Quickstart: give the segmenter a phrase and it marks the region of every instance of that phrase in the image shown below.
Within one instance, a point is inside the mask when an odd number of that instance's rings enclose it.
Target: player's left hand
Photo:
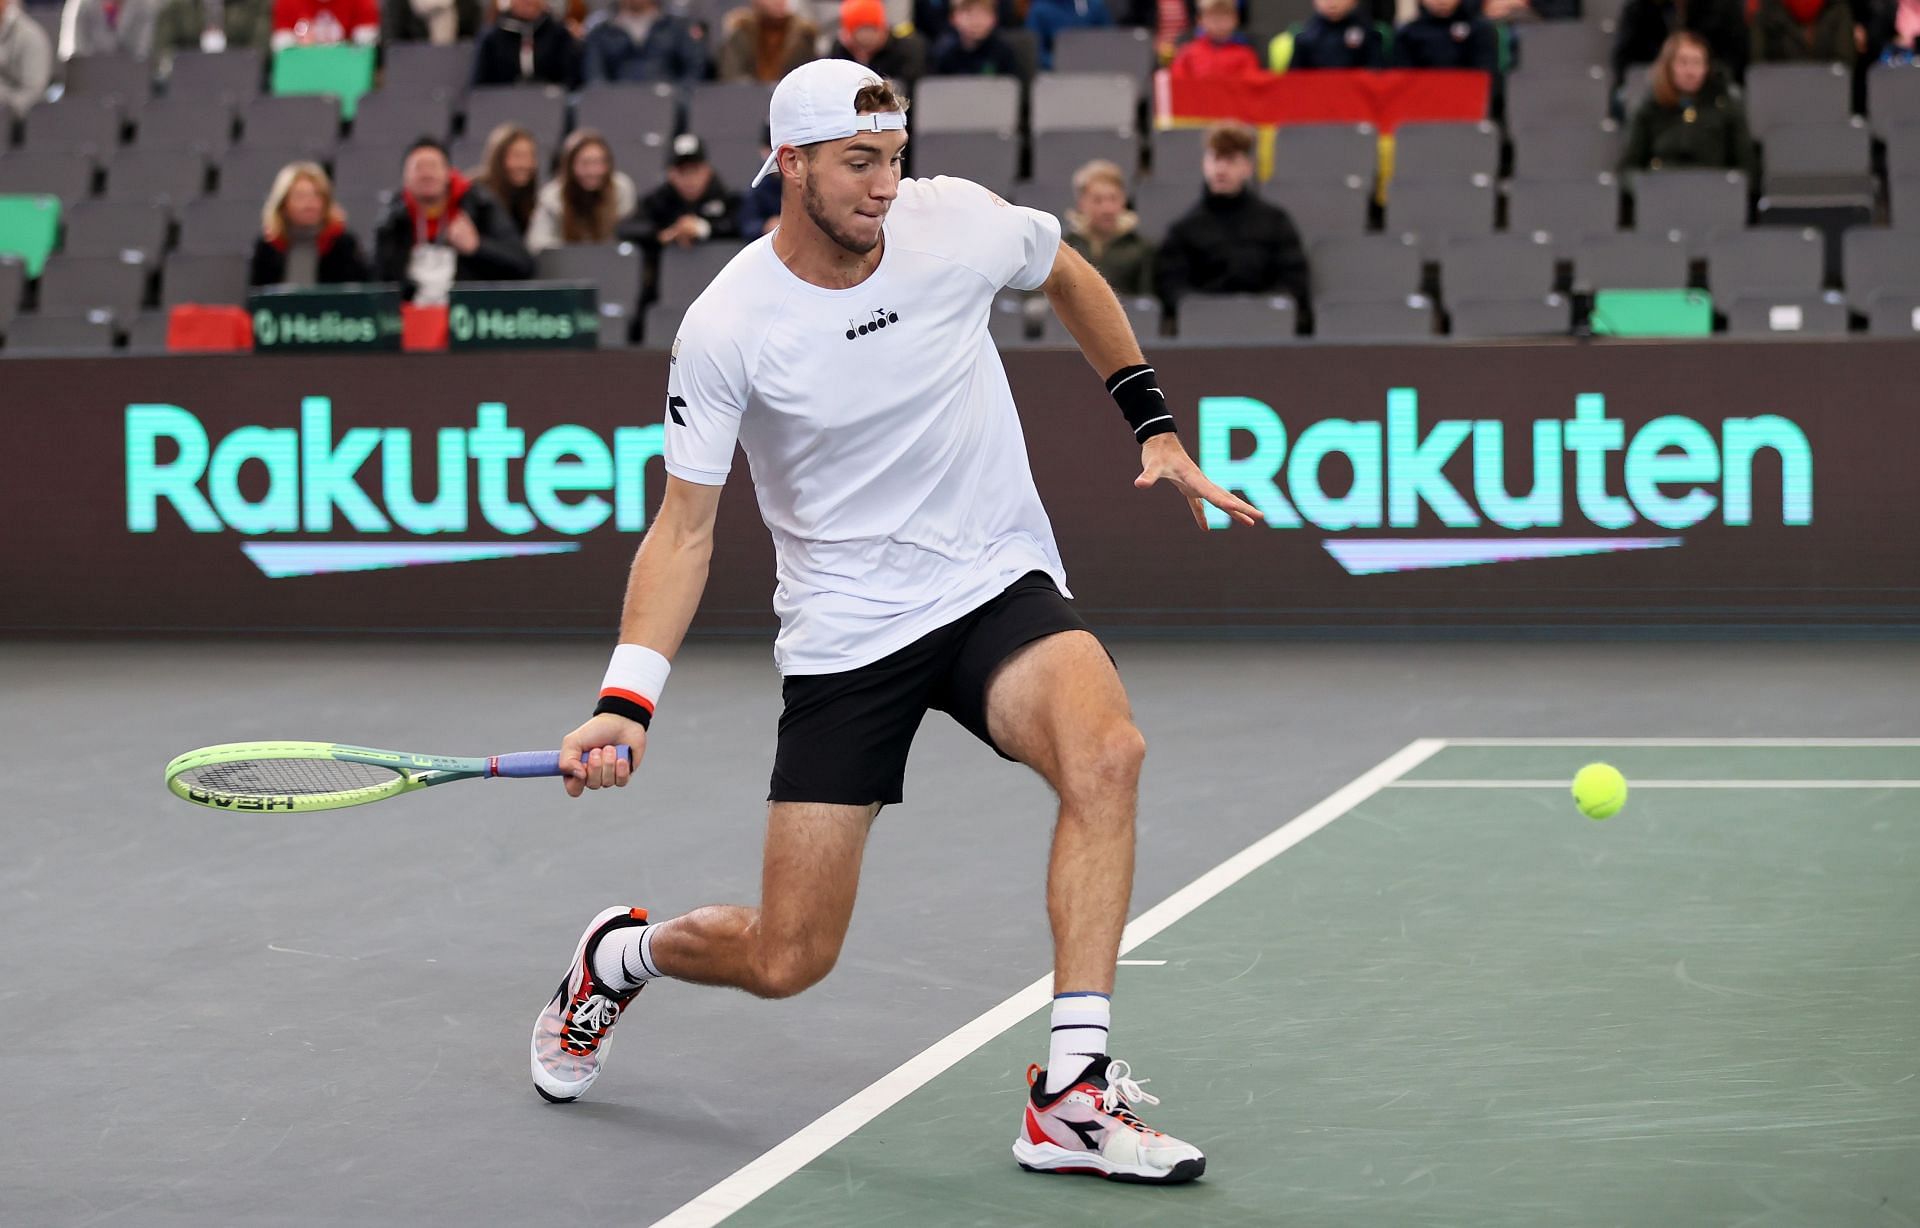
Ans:
[[[1143,470],[1134,482],[1135,488],[1146,489],[1163,480],[1173,485],[1186,499],[1197,525],[1203,529],[1207,527],[1202,501],[1224,511],[1233,521],[1250,527],[1261,522],[1259,510],[1212,482],[1188,454],[1176,435],[1170,432],[1151,437],[1141,446]]]

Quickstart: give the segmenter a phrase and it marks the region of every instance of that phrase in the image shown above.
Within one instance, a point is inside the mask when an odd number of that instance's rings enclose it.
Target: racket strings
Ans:
[[[385,786],[400,775],[398,771],[381,766],[321,758],[290,758],[249,760],[209,764],[181,773],[189,785],[205,790],[239,796],[321,795]]]

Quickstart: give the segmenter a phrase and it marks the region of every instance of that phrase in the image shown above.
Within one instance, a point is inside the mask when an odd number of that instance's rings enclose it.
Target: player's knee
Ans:
[[[758,996],[771,999],[787,998],[797,995],[825,978],[837,962],[838,950],[789,949],[771,953],[760,961],[754,992]]]
[[[1146,752],[1145,736],[1130,720],[1120,719],[1084,736],[1072,753],[1065,757],[1062,791],[1069,799],[1103,797],[1119,792],[1130,792],[1136,787]]]

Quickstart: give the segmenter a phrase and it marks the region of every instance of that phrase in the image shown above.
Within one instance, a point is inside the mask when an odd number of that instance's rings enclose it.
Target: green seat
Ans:
[[[359,98],[372,88],[375,71],[375,48],[350,44],[324,45],[288,47],[274,55],[271,70],[271,93],[277,96],[323,94],[336,96],[339,100],[343,119],[352,120]]]
[[[1713,302],[1710,294],[1702,290],[1680,289],[1676,290],[1602,290],[1595,294],[1591,317],[1592,330],[1596,335],[1630,337],[1698,337],[1711,335],[1713,330]]]
[[[49,195],[0,195],[0,252],[18,255],[24,261],[28,278],[38,278],[56,241],[61,213],[59,198]]]

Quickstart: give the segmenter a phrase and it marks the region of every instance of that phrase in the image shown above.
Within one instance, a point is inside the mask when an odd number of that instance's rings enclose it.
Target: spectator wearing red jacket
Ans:
[[[350,41],[364,45],[374,45],[378,40],[381,17],[378,0],[274,0],[271,47],[276,51],[297,45],[323,45]]]
[[[1179,49],[1171,65],[1174,78],[1189,79],[1236,77],[1262,72],[1264,68],[1258,53],[1244,34],[1240,32],[1237,0],[1200,0],[1197,33]]]

